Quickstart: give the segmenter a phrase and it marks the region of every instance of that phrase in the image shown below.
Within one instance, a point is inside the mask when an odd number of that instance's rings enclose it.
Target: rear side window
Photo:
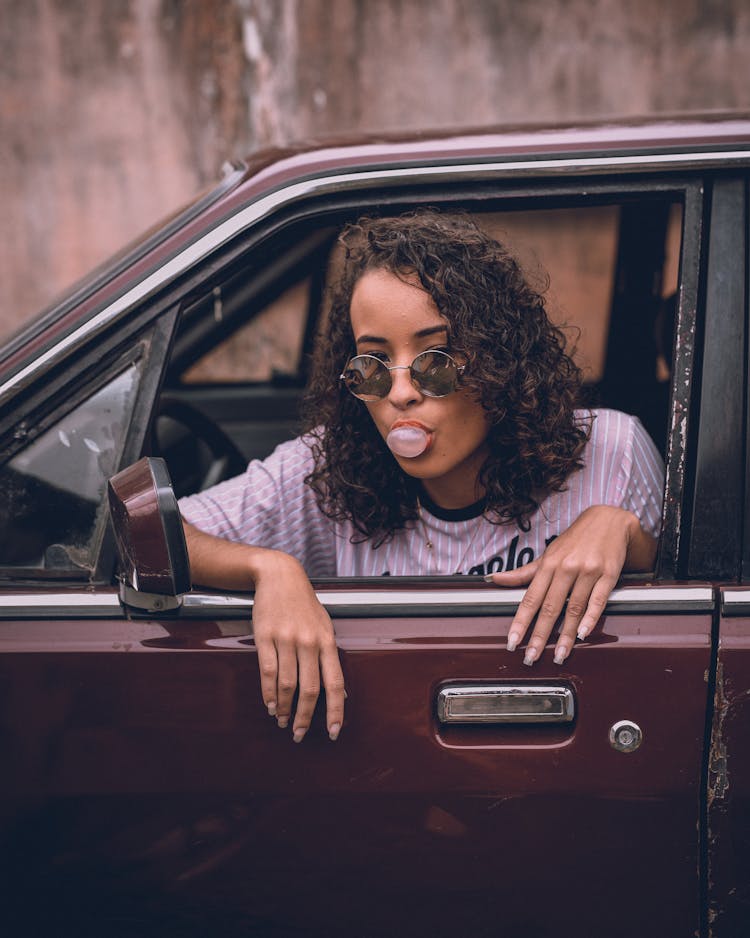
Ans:
[[[289,287],[235,333],[206,354],[183,374],[182,379],[185,384],[224,384],[271,381],[277,375],[294,376],[298,373],[302,342],[310,301],[310,277]],[[214,316],[221,316],[221,291],[215,291],[214,304]]]
[[[476,217],[483,228],[506,245],[520,262],[529,281],[545,290],[548,315],[558,324],[566,328],[569,350],[583,371],[586,382],[591,384],[601,381],[605,372],[612,304],[616,286],[622,206],[610,205],[490,214]],[[673,297],[677,290],[682,218],[682,206],[677,202],[668,206],[662,265],[656,272],[654,290],[663,301]],[[654,361],[654,376],[665,380],[664,363]]]

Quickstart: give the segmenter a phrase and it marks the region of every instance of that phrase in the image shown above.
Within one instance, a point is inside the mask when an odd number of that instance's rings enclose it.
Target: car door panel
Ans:
[[[551,663],[551,647],[531,670],[504,646],[514,602],[499,603],[500,591],[465,589],[463,603],[429,591],[396,591],[389,586],[355,592],[321,591],[333,615],[349,692],[345,728],[336,744],[327,739],[320,705],[306,739],[298,747],[267,715],[260,699],[257,663],[248,626],[249,598],[238,597],[229,618],[216,615],[226,597],[198,596],[179,618],[6,619],[0,626],[11,653],[3,656],[3,736],[12,759],[2,782],[4,804],[19,809],[4,838],[10,856],[23,844],[30,861],[13,874],[19,896],[27,895],[40,876],[69,899],[93,877],[112,908],[125,915],[127,889],[167,917],[199,900],[201,909],[234,909],[238,921],[265,934],[385,934],[398,915],[399,934],[455,934],[470,925],[473,934],[495,934],[498,923],[540,936],[574,924],[569,906],[571,877],[590,895],[584,914],[576,902],[575,918],[584,931],[606,924],[609,935],[661,935],[679,919],[682,931],[697,927],[698,812],[710,645],[710,590],[650,589],[650,600],[626,601],[636,591],[620,590],[611,612],[562,668]],[[439,689],[460,683],[568,686],[575,696],[575,719],[569,724],[443,726],[436,716]],[[617,752],[608,741],[611,725],[626,718],[641,726],[645,738],[637,752]],[[666,911],[643,922],[640,904],[622,904],[625,893]],[[638,838],[638,865],[633,865],[633,838]]]

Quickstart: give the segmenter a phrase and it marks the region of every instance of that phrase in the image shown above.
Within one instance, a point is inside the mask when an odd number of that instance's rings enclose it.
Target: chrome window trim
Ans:
[[[721,594],[721,612],[723,616],[729,617],[750,615],[750,588],[724,589]]]
[[[112,618],[124,618],[124,611],[116,592],[66,591],[55,592],[47,590],[30,593],[16,592],[0,595],[0,621],[9,619]]]
[[[333,618],[347,618],[429,616],[513,615],[524,593],[522,589],[504,590],[488,587],[468,590],[435,589],[428,591],[413,589],[318,591],[316,596]],[[629,587],[613,590],[605,609],[608,614],[683,612],[709,612],[715,607],[712,587]],[[232,594],[215,595],[195,592],[184,596],[180,614],[189,618],[211,614],[230,617],[251,614],[253,602],[252,595]]]
[[[454,615],[513,615],[523,595],[523,590],[504,590],[489,587],[469,590],[434,589],[430,590],[409,589],[317,591],[317,597],[333,618]],[[0,619],[81,618],[122,618],[124,613],[116,592],[27,592],[0,593]],[[626,587],[612,591],[606,609],[607,613],[709,612],[715,603],[711,587],[656,587]],[[231,618],[249,616],[253,606],[253,594],[212,594],[193,592],[184,596],[178,617],[188,618],[210,616]],[[744,592],[745,601],[750,606],[750,593]]]
[[[94,337],[121,317],[131,308],[177,277],[242,231],[282,207],[299,199],[358,188],[371,189],[386,184],[413,184],[423,182],[438,182],[459,176],[473,181],[530,177],[544,173],[552,177],[588,173],[646,173],[658,168],[701,169],[748,165],[750,151],[739,149],[730,151],[686,152],[626,156],[524,159],[463,164],[459,163],[350,172],[316,176],[283,186],[259,198],[201,237],[87,321],[0,386],[0,406],[15,393],[30,384],[40,369],[57,364],[76,346]]]

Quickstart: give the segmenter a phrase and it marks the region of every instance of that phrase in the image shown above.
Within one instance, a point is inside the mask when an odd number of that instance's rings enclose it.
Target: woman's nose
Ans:
[[[412,380],[411,371],[409,366],[393,366],[389,369],[391,380],[391,387],[388,397],[391,403],[397,407],[404,407],[421,399],[421,393]]]

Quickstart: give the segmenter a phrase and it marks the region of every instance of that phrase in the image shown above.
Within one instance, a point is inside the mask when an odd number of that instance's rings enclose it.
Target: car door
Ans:
[[[193,592],[168,613],[136,611],[122,604],[114,587],[90,565],[78,576],[82,534],[67,545],[54,534],[33,562],[58,575],[57,586],[40,589],[30,560],[0,594],[2,733],[9,759],[3,778],[3,841],[11,920],[19,933],[35,934],[60,922],[83,933],[135,934],[220,932],[265,935],[497,934],[499,929],[531,935],[563,934],[654,935],[693,933],[701,924],[703,841],[702,805],[715,605],[714,589],[689,563],[685,540],[696,470],[692,424],[686,436],[684,416],[695,411],[700,360],[695,354],[695,330],[703,316],[705,190],[699,180],[681,180],[651,190],[677,192],[684,207],[682,261],[660,576],[623,581],[593,634],[558,668],[547,651],[531,670],[506,649],[506,635],[520,593],[495,590],[480,581],[430,578],[322,582],[315,585],[334,622],[348,689],[346,724],[336,744],[326,738],[321,713],[299,747],[268,718],[261,700],[251,627],[252,597]],[[61,421],[99,393],[75,384],[73,364],[55,386],[65,402],[50,409],[41,387],[31,389],[19,414],[33,415],[30,447],[45,433],[72,435]],[[143,384],[121,396],[132,405],[114,462],[121,466],[141,452],[166,355],[143,370]],[[136,322],[163,323],[162,343],[173,334],[174,295],[139,313]],[[99,568],[105,568],[109,535],[96,505],[90,539]],[[436,198],[432,190],[398,197],[398,203]],[[7,447],[19,461],[24,440]],[[214,264],[203,276],[213,291]]]

